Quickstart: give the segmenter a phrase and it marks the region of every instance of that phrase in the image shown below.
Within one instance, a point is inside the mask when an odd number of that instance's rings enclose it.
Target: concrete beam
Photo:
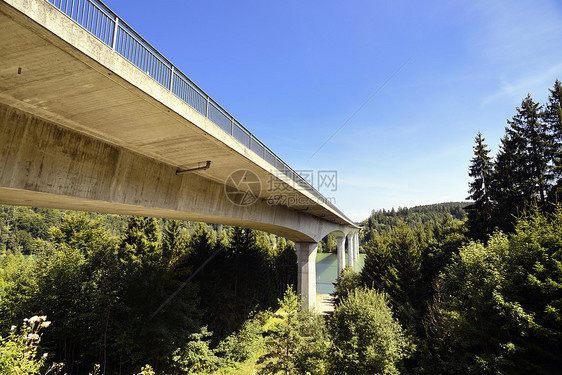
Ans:
[[[0,203],[22,205],[161,217],[240,226],[257,229],[282,236],[295,242],[316,242],[334,230],[341,230],[341,226],[281,205],[270,205],[267,201],[259,200],[248,206],[236,205],[229,200],[225,192],[225,184],[207,178],[195,172],[177,176],[175,167],[125,149],[73,131],[19,110],[0,103]]]

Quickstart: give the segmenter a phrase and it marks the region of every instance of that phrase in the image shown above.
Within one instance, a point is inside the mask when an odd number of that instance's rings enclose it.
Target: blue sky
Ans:
[[[494,154],[507,122],[528,92],[543,104],[556,78],[562,79],[562,3],[558,0],[510,1],[395,1],[321,0],[187,1],[105,0],[106,4],[285,161],[296,170],[338,170],[338,186],[335,192],[321,188],[325,196],[334,198],[338,207],[354,220],[363,220],[375,209],[465,200],[469,179],[467,172],[476,133],[481,130]]]

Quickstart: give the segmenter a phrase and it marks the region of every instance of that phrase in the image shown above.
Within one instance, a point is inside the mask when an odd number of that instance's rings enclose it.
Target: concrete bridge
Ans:
[[[345,238],[348,242],[348,262],[352,264],[358,253],[358,227],[307,181],[287,165],[105,5],[96,0],[0,0],[0,203],[181,219],[248,227],[280,235],[296,243],[299,272],[298,287],[305,308],[313,308],[315,303],[315,259],[318,241],[331,232],[337,234],[339,270],[345,266]]]

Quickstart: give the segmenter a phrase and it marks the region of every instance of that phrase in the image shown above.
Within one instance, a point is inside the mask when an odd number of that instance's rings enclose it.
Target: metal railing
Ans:
[[[45,0],[61,11],[88,31],[93,35],[140,69],[187,104],[208,118],[223,130],[263,159],[301,187],[305,189],[325,203],[349,221],[347,217],[332,203],[260,141],[208,95],[194,83],[104,4],[97,0]]]

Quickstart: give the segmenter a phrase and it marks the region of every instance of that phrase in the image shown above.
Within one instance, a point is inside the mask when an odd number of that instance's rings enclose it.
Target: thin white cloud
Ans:
[[[499,90],[483,99],[481,105],[486,106],[504,98],[513,98],[522,100],[527,93],[539,92],[546,93],[548,88],[554,84],[554,79],[562,77],[562,62],[559,62],[548,69],[539,71],[533,71],[531,74],[517,80],[502,78],[502,85]]]

